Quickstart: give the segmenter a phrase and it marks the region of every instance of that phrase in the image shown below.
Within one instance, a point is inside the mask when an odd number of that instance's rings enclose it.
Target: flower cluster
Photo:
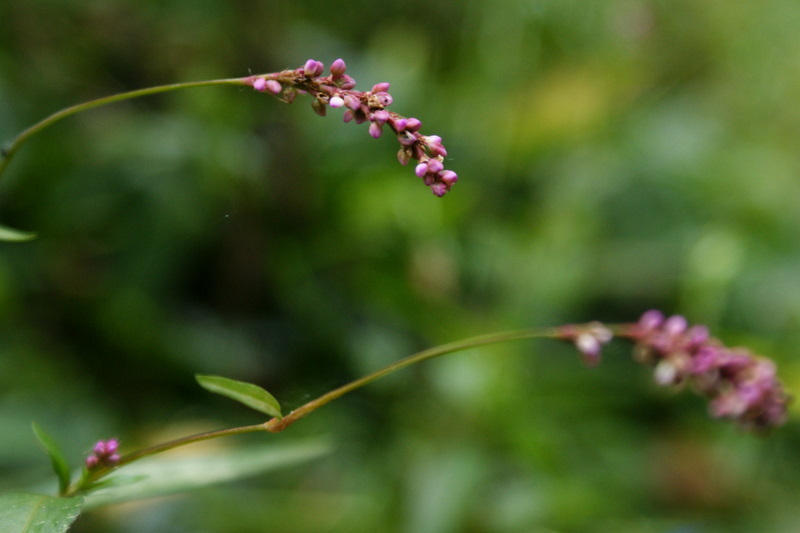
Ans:
[[[710,336],[707,327],[700,325],[690,326],[685,318],[677,315],[666,318],[659,310],[645,312],[637,323],[615,329],[616,336],[630,339],[636,343],[634,354],[638,361],[654,365],[654,376],[657,383],[664,386],[679,386],[687,384],[710,399],[710,412],[715,417],[733,419],[746,429],[758,429],[779,426],[786,421],[789,398],[777,376],[774,361],[754,355],[744,348],[728,348],[718,340]],[[574,343],[588,364],[599,363],[601,346],[612,339],[612,330],[597,323],[592,323],[585,326],[570,325],[559,328],[557,337]]]
[[[369,134],[374,138],[380,137],[386,127],[396,135],[400,146],[398,161],[405,166],[412,160],[418,161],[414,172],[434,194],[440,197],[447,193],[458,178],[455,172],[444,168],[444,159],[448,154],[438,135],[424,135],[419,132],[422,124],[417,118],[408,118],[386,109],[394,100],[388,92],[390,83],[378,83],[368,92],[356,91],[354,79],[346,74],[346,64],[341,58],[331,63],[329,75],[324,76],[324,64],[310,58],[301,68],[271,74],[252,76],[246,80],[256,91],[272,93],[290,104],[299,93],[313,96],[312,109],[321,116],[327,115],[327,107],[345,107],[343,118],[345,122],[353,121],[358,124],[369,122]]]
[[[92,470],[101,466],[111,467],[119,463],[120,457],[117,452],[119,444],[118,439],[110,439],[106,441],[98,441],[94,447],[92,452],[86,459],[85,464],[87,469]]]

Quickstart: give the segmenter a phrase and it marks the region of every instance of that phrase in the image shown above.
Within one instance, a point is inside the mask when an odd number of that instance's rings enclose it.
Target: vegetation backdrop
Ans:
[[[649,307],[685,315],[731,345],[743,344],[776,359],[789,391],[800,387],[800,163],[797,140],[800,129],[800,4],[643,0],[349,1],[36,0],[0,3],[0,138],[5,139],[62,107],[118,92],[175,82],[242,76],[344,58],[360,88],[389,80],[396,112],[422,119],[425,133],[442,135],[459,182],[445,198],[436,198],[395,158],[396,142],[343,122],[335,109],[321,119],[301,97],[290,106],[248,89],[200,88],[123,102],[62,121],[24,146],[0,184],[1,223],[40,233],[35,242],[0,245],[0,490],[33,486],[47,477],[48,463],[29,428],[33,419],[62,442],[75,466],[98,438],[120,437],[124,451],[195,431],[259,422],[258,415],[201,391],[192,378],[197,371],[259,383],[292,408],[327,390],[422,348],[485,332],[593,320],[632,322]],[[612,344],[598,368],[586,369],[569,347],[542,340],[477,349],[406,370],[332,404],[279,435],[251,435],[213,445],[232,447],[270,440],[287,445],[324,436],[332,451],[320,459],[263,476],[171,497],[109,507],[80,517],[74,531],[164,532],[634,532],[796,531],[800,434],[796,421],[763,439],[708,419],[702,399],[656,389],[649,370],[631,362],[628,345]]]

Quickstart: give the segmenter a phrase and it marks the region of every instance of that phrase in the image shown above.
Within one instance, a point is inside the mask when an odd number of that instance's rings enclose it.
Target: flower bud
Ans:
[[[417,119],[412,117],[413,118],[408,118],[406,122],[406,129],[410,131],[414,132],[420,129],[422,125],[421,121]]]
[[[308,59],[303,68],[304,70],[304,74],[309,77],[313,77],[318,76],[322,74],[324,70],[324,65],[320,62],[312,59]]]
[[[253,87],[256,91],[260,92],[264,92],[266,89],[267,80],[263,78],[257,78],[253,83]]]
[[[369,127],[369,134],[374,138],[378,138],[381,136],[382,132],[381,125],[376,122],[372,122]]]
[[[385,92],[379,92],[374,95],[377,99],[381,106],[385,107],[391,105],[393,101],[392,97],[389,93]]]
[[[388,90],[390,86],[390,83],[386,82],[382,82],[382,83],[375,84],[370,92],[375,93],[384,92]]]
[[[336,108],[341,107],[344,105],[344,101],[341,97],[337,96],[335,96],[330,98],[329,103],[330,106]]]
[[[341,77],[345,73],[346,69],[346,65],[343,59],[339,58],[332,63],[330,67],[330,71],[334,78],[335,79]]]
[[[274,80],[267,80],[265,84],[265,88],[270,92],[276,95],[280,93],[282,89],[281,85],[278,81]]]

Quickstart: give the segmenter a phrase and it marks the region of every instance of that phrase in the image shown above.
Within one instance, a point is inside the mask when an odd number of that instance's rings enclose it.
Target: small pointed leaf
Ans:
[[[257,385],[218,376],[199,374],[195,376],[198,383],[208,391],[228,397],[256,410],[273,417],[282,418],[280,403],[268,392]]]
[[[5,493],[0,496],[0,531],[7,533],[65,533],[80,513],[83,503],[82,498],[63,498],[39,494],[21,493]]]
[[[70,469],[64,455],[55,440],[48,434],[37,424],[34,421],[32,424],[33,432],[49,457],[51,461],[53,469],[58,478],[59,484],[59,493],[64,493],[70,482]]]
[[[22,242],[32,240],[38,236],[34,233],[21,231],[6,226],[0,225],[0,241],[15,242]]]

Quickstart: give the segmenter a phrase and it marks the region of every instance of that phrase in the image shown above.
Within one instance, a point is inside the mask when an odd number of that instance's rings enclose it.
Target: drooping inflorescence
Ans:
[[[743,348],[730,348],[709,335],[708,329],[701,325],[690,326],[684,317],[677,315],[666,318],[660,311],[653,310],[644,313],[638,322],[618,330],[615,336],[635,341],[634,357],[637,361],[653,365],[655,382],[663,386],[688,385],[710,400],[710,412],[714,417],[733,419],[746,429],[761,429],[779,426],[787,420],[787,410],[790,399],[776,375],[776,366],[772,360],[755,355]],[[597,322],[585,326],[566,326],[559,329],[559,337],[574,343],[589,364],[599,363],[601,346],[612,339],[612,331]]]
[[[289,103],[293,102],[298,94],[310,94],[313,98],[312,107],[317,114],[323,116],[327,115],[327,107],[345,107],[343,118],[345,122],[353,121],[358,124],[369,122],[369,134],[374,138],[380,137],[385,128],[389,128],[396,136],[400,145],[398,160],[404,166],[412,160],[418,161],[414,172],[434,194],[440,197],[446,194],[458,179],[456,172],[444,168],[444,159],[448,154],[438,135],[424,135],[419,132],[422,125],[419,119],[405,117],[386,108],[394,101],[388,91],[390,84],[385,82],[374,85],[369,92],[355,91],[356,81],[346,73],[346,63],[341,59],[335,60],[330,67],[330,74],[324,77],[324,64],[310,58],[303,67],[271,74],[253,76],[247,79],[256,91],[270,93]]]

